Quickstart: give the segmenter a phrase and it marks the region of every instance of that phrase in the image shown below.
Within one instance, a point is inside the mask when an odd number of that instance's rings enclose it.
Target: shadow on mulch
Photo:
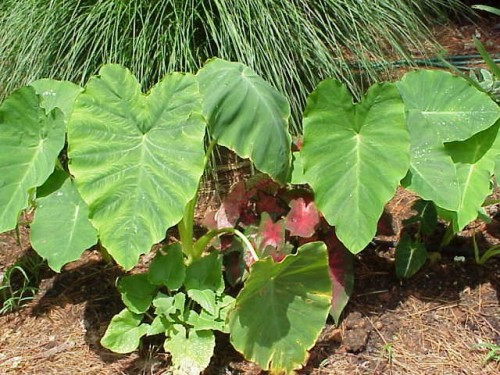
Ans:
[[[85,303],[83,323],[86,331],[85,340],[91,350],[98,354],[104,362],[108,363],[116,361],[119,356],[99,346],[98,340],[103,334],[112,317],[124,308],[115,284],[116,279],[125,273],[118,267],[107,263],[101,260],[88,260],[84,263],[80,260],[81,265],[75,266],[58,274],[52,272],[52,279],[48,280],[48,285],[41,285],[43,294],[34,304],[31,310],[31,315],[37,317],[44,316],[57,307],[63,307],[67,305],[74,305]]]

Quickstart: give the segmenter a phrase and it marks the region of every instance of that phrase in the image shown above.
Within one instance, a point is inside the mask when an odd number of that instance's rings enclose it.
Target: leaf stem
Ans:
[[[197,257],[199,258],[208,245],[209,242],[214,238],[223,234],[232,234],[238,237],[252,256],[255,261],[259,260],[259,257],[256,252],[254,248],[246,236],[242,232],[234,228],[228,227],[210,231],[200,238],[193,246],[193,250]]]
[[[183,218],[178,224],[178,228],[184,254],[188,257],[187,262],[188,264],[201,256],[201,252],[194,251],[193,246],[193,237],[194,217],[197,199],[201,183],[201,179],[198,184],[194,198],[186,205]],[[205,154],[204,165],[206,167],[214,148],[217,143],[217,139],[211,139],[211,140]]]

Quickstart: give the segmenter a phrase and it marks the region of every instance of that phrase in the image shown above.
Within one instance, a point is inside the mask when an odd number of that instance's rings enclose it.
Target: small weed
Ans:
[[[481,348],[488,349],[489,351],[485,356],[483,360],[483,364],[486,364],[492,361],[500,362],[500,346],[495,344],[489,343],[479,343],[474,346],[474,348]]]
[[[393,343],[386,343],[382,348],[381,352],[381,356],[387,358],[390,364],[391,362],[392,364],[393,356]]]
[[[22,258],[8,268],[2,273],[0,273],[0,315],[9,313],[17,309],[24,304],[32,300],[38,289],[38,284],[40,271],[44,261],[36,254],[31,254]]]
[[[495,256],[500,255],[500,246],[498,245],[493,246],[489,248],[486,252],[481,255],[479,253],[479,249],[477,245],[475,236],[473,236],[473,242],[474,252],[476,264],[480,265],[484,265],[489,259]]]

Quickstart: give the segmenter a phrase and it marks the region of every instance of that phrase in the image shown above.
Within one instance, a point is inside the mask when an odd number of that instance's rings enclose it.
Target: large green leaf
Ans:
[[[288,132],[288,120],[290,116],[290,109],[286,98],[249,68],[240,63],[229,62],[219,59],[211,59],[198,73],[198,78],[204,98],[203,106],[205,115],[208,119],[211,135],[221,145],[228,147],[244,158],[250,158],[259,170],[268,174],[276,180],[285,183],[289,177],[291,162],[291,137]]]
[[[100,75],[91,79],[83,92],[76,100],[72,116],[68,125],[70,168],[82,197],[89,204],[91,222],[98,231],[102,244],[121,266],[128,270],[136,264],[140,254],[149,251],[150,247],[164,237],[166,229],[178,223],[183,215],[184,207],[194,196],[204,168],[204,148],[205,122],[201,114],[201,102],[196,79],[193,75],[176,73],[168,75],[152,89],[148,96],[141,94],[139,83],[129,71],[119,65],[106,65],[100,71]]]
[[[106,348],[118,353],[128,353],[137,349],[139,345],[141,337],[147,333],[149,329],[149,325],[141,323],[143,316],[142,314],[135,314],[126,309],[125,309],[113,317],[105,333],[100,342]]]
[[[371,240],[376,233],[377,223],[386,203],[393,196],[400,181],[406,173],[409,165],[409,136],[405,125],[404,108],[401,98],[395,86],[391,84],[376,85],[371,87],[361,103],[354,105],[350,93],[341,83],[333,80],[326,80],[319,84],[315,91],[309,97],[304,116],[304,143],[301,152],[305,179],[314,190],[316,205],[331,225],[335,226],[337,236],[351,252],[356,253],[362,250]]]
[[[297,254],[289,255],[280,263],[276,263],[269,257],[254,263],[244,287],[236,299],[235,307],[229,316],[232,345],[248,359],[254,361],[266,370],[291,372],[301,366],[307,360],[307,352],[315,343],[324,325],[331,306],[331,294],[332,286],[329,275],[326,247],[323,243],[316,242],[305,245],[298,249]]]
[[[41,98],[41,105],[48,113],[55,108],[59,108],[63,113],[66,121],[70,118],[71,113],[73,109],[74,102],[79,93],[83,91],[81,87],[69,81],[61,81],[50,79],[39,79],[30,84]]]
[[[464,141],[476,134],[491,127],[496,121],[500,115],[500,108],[486,94],[477,90],[465,80],[442,71],[423,71],[408,72],[398,84],[398,88],[404,100],[407,113],[407,123],[411,137],[411,148],[410,177],[405,182],[407,187],[415,192],[424,199],[433,201],[439,206],[447,210],[455,211],[459,210],[461,203],[462,180],[458,175],[455,164],[444,146],[444,142]]]
[[[54,271],[59,272],[62,266],[71,261],[78,259],[85,250],[97,242],[97,233],[90,223],[88,217],[88,208],[86,204],[81,198],[71,179],[67,178],[64,184],[58,190],[45,197],[37,199],[37,207],[31,227],[30,236],[32,246],[41,256],[47,259],[49,265]]]
[[[39,99],[32,87],[24,87],[11,94],[0,106],[0,135],[1,139],[0,156],[0,233],[15,228],[20,211],[28,206],[29,194],[35,188],[43,184],[53,171],[57,157],[64,145],[65,137],[65,128],[63,114],[57,109],[46,115],[44,110],[39,104]]]

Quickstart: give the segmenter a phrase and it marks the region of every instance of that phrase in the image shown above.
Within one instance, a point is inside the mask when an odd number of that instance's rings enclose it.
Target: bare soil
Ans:
[[[490,225],[475,221],[440,254],[435,255],[411,280],[401,281],[394,276],[394,242],[398,236],[402,220],[411,214],[411,204],[416,197],[401,189],[387,207],[394,232],[379,238],[356,258],[355,270],[356,274],[355,289],[338,328],[329,321],[316,345],[311,351],[309,361],[300,374],[441,374],[493,375],[500,373],[500,362],[483,362],[488,350],[476,346],[481,343],[500,344],[500,258],[494,258],[481,267],[473,261],[471,237],[476,232],[481,249],[500,242],[500,227],[499,206],[490,206],[489,211],[493,220]],[[17,311],[0,316],[0,374],[168,374],[169,357],[161,348],[161,342],[146,341],[140,350],[129,355],[117,355],[101,347],[99,342],[112,316],[123,308],[115,286],[116,278],[124,273],[118,267],[105,263],[97,251],[89,249],[81,259],[66,266],[59,275],[44,267],[39,277],[39,290],[33,300]],[[500,30],[491,19],[485,21],[484,28],[469,25],[438,28],[436,34],[441,43],[452,53],[460,54],[473,53],[472,35],[479,35],[492,52],[500,51]],[[246,361],[232,349],[225,335],[217,336],[216,353],[205,375],[254,374],[263,373],[257,366]],[[0,235],[0,274],[21,258],[33,256],[33,251],[29,245],[29,228],[21,227],[19,245],[14,232]],[[147,264],[152,256],[144,256],[140,267]],[[225,176],[225,184],[231,183],[231,177]],[[434,250],[431,241],[429,250]]]

